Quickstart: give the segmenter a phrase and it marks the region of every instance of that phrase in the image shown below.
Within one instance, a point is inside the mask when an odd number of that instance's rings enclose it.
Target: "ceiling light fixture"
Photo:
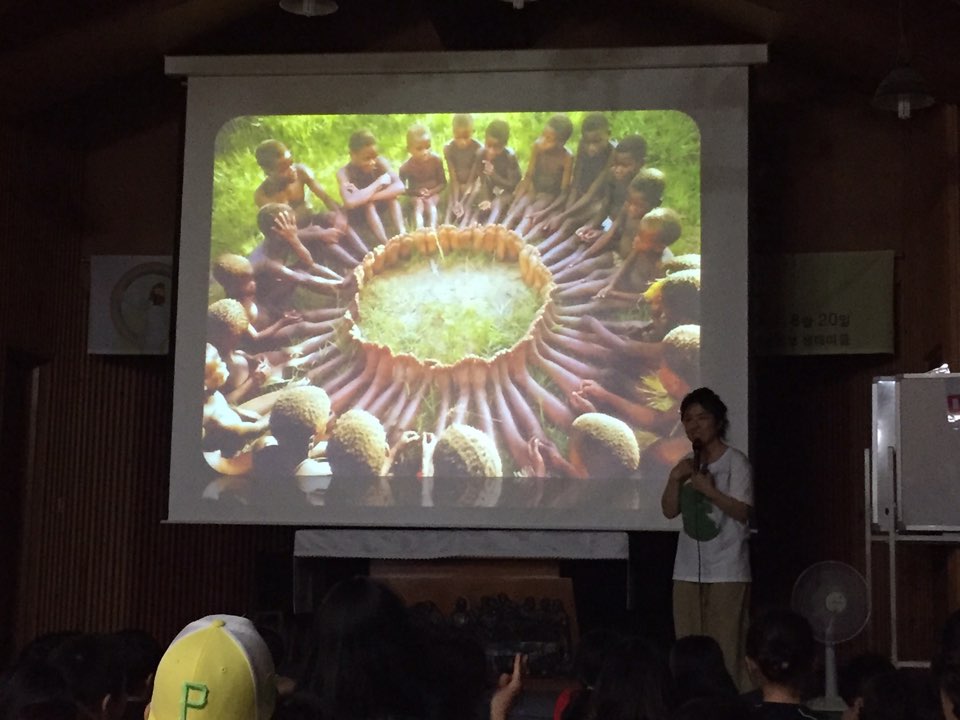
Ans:
[[[279,5],[282,9],[290,13],[308,17],[314,17],[328,15],[335,13],[338,9],[338,3],[334,0],[280,0]]]
[[[897,112],[899,119],[910,119],[912,110],[929,107],[934,104],[934,99],[921,75],[907,63],[907,47],[903,19],[903,1],[898,1],[898,23],[899,37],[897,66],[881,81],[875,92],[872,103],[878,109]]]

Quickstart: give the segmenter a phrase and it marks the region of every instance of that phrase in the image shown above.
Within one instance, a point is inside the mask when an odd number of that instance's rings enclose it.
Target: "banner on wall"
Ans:
[[[761,257],[757,261],[758,308],[755,346],[760,354],[779,355],[889,354],[894,352],[894,316],[893,311],[894,255],[892,251],[789,254]]]

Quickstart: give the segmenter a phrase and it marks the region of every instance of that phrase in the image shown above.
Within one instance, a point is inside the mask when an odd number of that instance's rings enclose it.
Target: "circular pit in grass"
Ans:
[[[447,226],[397,236],[368,254],[355,271],[358,280],[353,336],[359,343],[388,349],[394,356],[409,356],[425,366],[452,366],[469,357],[489,361],[530,337],[551,302],[552,277],[534,249],[512,231],[497,225],[460,229]]]

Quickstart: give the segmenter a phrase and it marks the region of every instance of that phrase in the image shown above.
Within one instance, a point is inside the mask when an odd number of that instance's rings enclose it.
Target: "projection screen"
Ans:
[[[659,499],[667,471],[690,448],[679,422],[679,398],[703,384],[719,392],[731,410],[730,444],[748,451],[747,254],[747,165],[748,65],[766,60],[763,46],[629,50],[295,57],[167,58],[167,73],[189,77],[179,258],[169,521],[337,526],[622,529],[674,529],[661,515]]]

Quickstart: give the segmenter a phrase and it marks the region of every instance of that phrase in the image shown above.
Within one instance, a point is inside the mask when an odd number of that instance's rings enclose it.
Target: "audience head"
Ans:
[[[745,648],[748,665],[760,682],[761,688],[776,685],[793,692],[798,698],[812,670],[815,653],[815,643],[810,625],[805,618],[792,611],[777,609],[763,614],[749,628]]]
[[[751,715],[749,708],[741,698],[735,697],[713,696],[715,697],[700,697],[683,703],[672,716],[672,720],[743,720]]]
[[[365,577],[356,577],[337,584],[330,590],[314,617],[313,631],[309,640],[308,656],[299,687],[313,691],[319,697],[322,717],[340,720],[378,720],[391,717],[421,717],[424,711],[419,682],[414,674],[419,662],[413,655],[414,638],[405,607],[399,597],[384,585]]]
[[[50,665],[59,672],[65,684],[76,703],[88,717],[106,720],[116,720],[122,715],[126,704],[125,686],[126,682],[120,643],[114,636],[101,634],[85,634],[68,639],[52,652],[49,659]]]
[[[249,619],[231,615],[210,615],[190,623],[176,636],[162,656],[155,676],[153,692],[146,720],[270,720],[273,714],[276,694],[274,665],[269,650]]]
[[[893,671],[894,667],[887,657],[876,653],[867,653],[854,657],[838,671],[838,691],[847,706],[843,714],[843,720],[856,720],[863,702],[865,684],[874,677]]]
[[[903,671],[892,670],[872,677],[864,683],[862,701],[858,716],[860,720],[913,720],[916,716],[916,704],[912,685]]]
[[[942,631],[940,651],[933,664],[933,670],[939,689],[943,713],[945,720],[960,720],[960,611],[956,611],[948,619]]]
[[[611,648],[615,647],[620,638],[619,634],[610,630],[598,629],[583,634],[580,639],[573,662],[573,673],[577,681],[587,688],[595,687],[604,661]]]
[[[610,650],[604,662],[592,697],[590,717],[599,720],[667,720],[675,706],[675,693],[667,664],[657,651],[647,642],[638,638],[629,638]]]
[[[80,714],[70,691],[59,671],[48,664],[45,653],[42,658],[38,657],[18,662],[16,669],[0,681],[0,720],[78,720]]]
[[[583,720],[588,717],[591,704],[591,697],[596,685],[605,659],[608,653],[620,640],[620,635],[614,632],[605,630],[594,630],[581,636],[573,663],[573,675],[581,686],[580,692],[575,692],[562,716],[563,720]]]
[[[677,690],[679,703],[683,703],[698,698],[728,697],[733,699],[738,695],[736,686],[725,666],[722,649],[713,637],[701,635],[692,635],[678,639],[671,650],[669,660],[670,668]]]
[[[163,651],[157,640],[149,633],[144,630],[131,628],[119,631],[114,634],[119,646],[126,678],[126,691],[128,698],[148,700],[152,687],[153,679]]]

